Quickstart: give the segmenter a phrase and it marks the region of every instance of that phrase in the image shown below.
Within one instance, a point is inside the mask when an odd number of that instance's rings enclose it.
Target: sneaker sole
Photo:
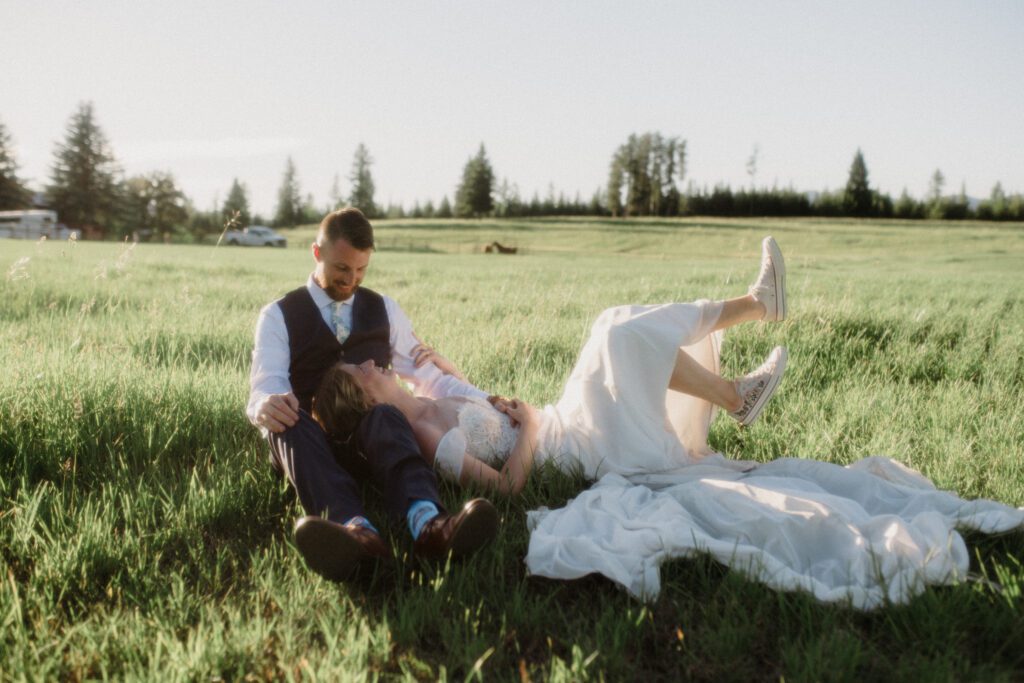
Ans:
[[[776,292],[775,301],[775,314],[773,320],[777,322],[785,320],[787,312],[786,307],[785,280],[785,263],[781,251],[773,238],[766,238],[767,246],[774,268],[774,284]]]
[[[770,376],[767,386],[746,416],[740,423],[743,426],[748,426],[756,420],[764,406],[771,397],[778,386],[786,369],[788,358],[788,352],[783,348],[780,355],[776,372]]]
[[[370,556],[365,552],[359,542],[342,532],[326,520],[315,518],[304,518],[295,528],[294,539],[300,553],[311,570],[328,580],[336,582],[345,581],[353,576],[362,560],[366,559]]]

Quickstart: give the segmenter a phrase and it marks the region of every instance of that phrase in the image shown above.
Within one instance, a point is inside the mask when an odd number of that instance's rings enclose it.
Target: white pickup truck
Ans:
[[[287,247],[287,239],[270,228],[266,226],[253,225],[240,230],[228,231],[224,236],[224,242],[229,245]]]

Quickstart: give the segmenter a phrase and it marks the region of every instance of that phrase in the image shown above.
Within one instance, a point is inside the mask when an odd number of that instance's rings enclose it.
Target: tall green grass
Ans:
[[[331,585],[308,572],[291,544],[290,529],[301,510],[286,485],[272,476],[263,444],[244,418],[252,330],[260,307],[303,281],[311,268],[308,229],[295,231],[287,251],[186,246],[3,242],[0,253],[0,679],[494,679],[552,680],[682,678],[715,680],[1018,679],[1024,676],[1023,535],[973,539],[976,581],[929,591],[910,604],[863,614],[768,590],[706,559],[668,563],[661,598],[649,606],[634,601],[602,578],[558,582],[525,576],[526,509],[563,504],[586,484],[548,471],[532,479],[521,500],[497,500],[504,522],[501,540],[460,565],[436,567],[414,561],[405,529],[387,525],[371,490],[369,514],[385,527],[395,556],[358,584]],[[412,317],[421,336],[456,361],[479,386],[542,404],[556,399],[594,316],[606,306],[741,295],[757,271],[760,237],[774,233],[787,255],[792,316],[785,324],[740,327],[725,340],[726,373],[741,374],[779,343],[789,346],[792,361],[784,385],[759,422],[746,431],[723,419],[713,425],[712,444],[732,457],[762,460],[791,455],[846,463],[870,454],[887,454],[924,472],[943,488],[1024,506],[1024,309],[1019,292],[1024,261],[1024,225],[798,221],[539,221],[379,223],[379,244],[366,285],[395,297]],[[478,253],[494,239],[522,248],[514,258]],[[445,501],[454,506],[470,493],[446,487]]]

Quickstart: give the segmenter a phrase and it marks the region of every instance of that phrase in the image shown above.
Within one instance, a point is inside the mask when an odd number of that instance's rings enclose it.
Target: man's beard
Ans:
[[[337,301],[344,301],[354,295],[358,288],[358,285],[353,285],[352,287],[344,289],[339,288],[332,284],[328,288],[324,289],[331,298]]]
[[[336,301],[343,301],[353,296],[359,286],[357,283],[349,288],[340,288],[333,283],[327,282],[322,278],[315,276],[313,277],[330,298]]]

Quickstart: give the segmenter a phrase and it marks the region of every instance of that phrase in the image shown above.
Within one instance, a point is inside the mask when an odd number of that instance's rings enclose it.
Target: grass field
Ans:
[[[640,604],[600,577],[564,583],[525,576],[526,510],[563,504],[584,484],[554,473],[532,479],[520,500],[496,500],[504,521],[502,540],[458,566],[434,567],[413,561],[405,529],[386,526],[395,557],[359,584],[333,585],[307,572],[289,536],[300,509],[286,485],[272,476],[263,444],[243,416],[253,329],[259,307],[304,281],[310,269],[311,228],[293,231],[288,250],[98,243],[0,242],[0,680],[98,679],[223,680],[301,679],[696,680],[1018,680],[1024,677],[1024,534],[970,538],[977,580],[929,591],[909,604],[864,614],[769,590],[703,558],[664,565],[662,595],[655,604]],[[480,387],[542,404],[556,399],[594,315],[609,305],[742,295],[757,270],[761,236],[775,234],[788,258],[791,319],[782,325],[746,325],[727,337],[723,355],[727,375],[745,371],[781,342],[790,347],[790,368],[783,386],[757,425],[742,431],[726,418],[714,423],[710,442],[729,456],[763,461],[786,455],[845,463],[873,453],[893,456],[960,494],[1024,506],[1024,225],[695,219],[682,221],[380,222],[377,229],[380,246],[365,284],[400,300],[423,338],[454,360]],[[478,253],[492,240],[521,247],[511,258]],[[444,499],[453,505],[469,493],[448,487]],[[383,524],[381,507],[370,504],[371,517]]]

